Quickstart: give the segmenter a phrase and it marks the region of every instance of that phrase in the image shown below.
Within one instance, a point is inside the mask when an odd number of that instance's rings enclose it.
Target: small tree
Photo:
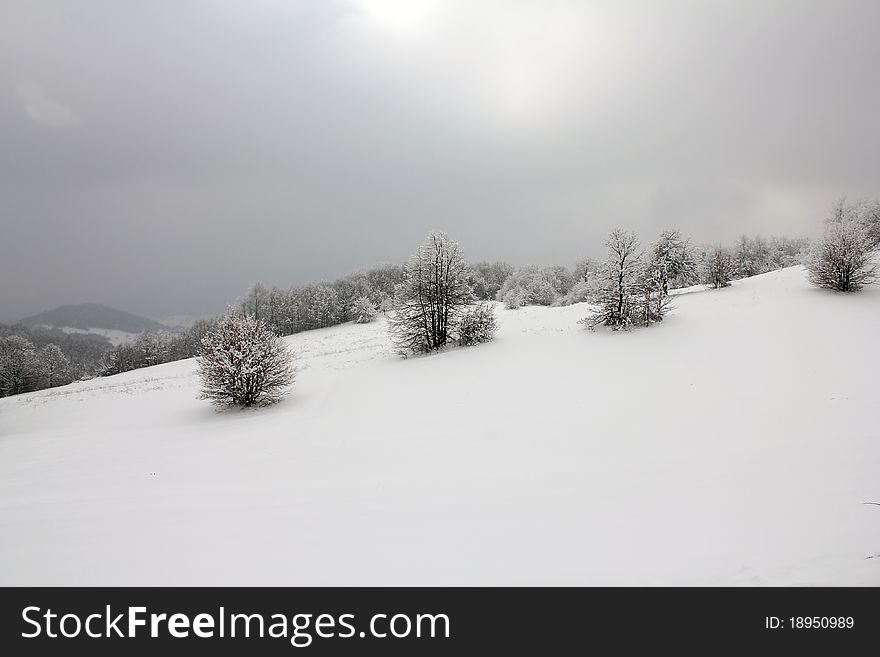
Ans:
[[[198,362],[202,386],[201,398],[209,400],[218,405],[261,406],[279,401],[294,378],[290,354],[282,339],[278,337],[261,321],[250,315],[231,315],[222,319],[206,333],[202,340],[200,356]]]
[[[666,314],[671,308],[670,298],[665,287],[669,280],[661,269],[656,267],[646,266],[641,270],[638,282],[639,294],[635,296],[632,302],[633,315],[632,323],[646,326],[663,320]]]
[[[733,262],[730,252],[724,247],[718,245],[711,248],[707,251],[703,265],[703,272],[704,284],[717,289],[724,287],[729,286],[733,273]]]
[[[857,291],[867,284],[874,282],[876,278],[876,267],[872,261],[872,246],[873,242],[869,226],[854,218],[845,216],[827,223],[824,237],[814,244],[806,263],[810,282],[817,286],[844,292]]]
[[[458,341],[461,346],[468,346],[483,343],[494,339],[497,326],[493,304],[486,302],[482,302],[462,312],[461,320],[458,329]]]
[[[376,317],[378,311],[368,297],[362,296],[355,300],[353,304],[352,303],[351,313],[356,323],[368,323],[373,321]]]
[[[527,303],[528,297],[528,293],[520,287],[510,289],[505,295],[504,293],[502,300],[507,309],[519,309]]]
[[[597,271],[598,267],[597,263],[592,258],[586,257],[577,261],[574,267],[573,274],[575,280],[584,283],[588,283],[590,274]]]
[[[610,235],[606,243],[608,250],[608,257],[600,268],[598,276],[599,284],[596,301],[597,307],[594,313],[581,321],[590,329],[603,324],[615,330],[627,328],[632,325],[637,314],[636,307],[643,288],[641,279],[643,270],[638,240],[635,234],[621,229],[615,229]]]
[[[424,353],[441,348],[453,339],[463,310],[473,298],[468,279],[470,271],[464,261],[458,243],[450,240],[446,233],[434,231],[429,234],[426,240],[410,259],[405,268],[403,282],[396,288],[394,310],[389,320],[389,329],[392,340],[400,353]]]
[[[240,302],[240,311],[244,314],[253,315],[256,319],[265,321],[266,310],[265,308],[269,295],[269,291],[263,283],[258,281],[252,284]]]
[[[688,239],[684,238],[678,230],[662,232],[657,241],[652,244],[649,251],[648,266],[657,278],[663,295],[667,295],[670,288],[681,287],[697,283],[699,278],[697,261],[692,248]]]

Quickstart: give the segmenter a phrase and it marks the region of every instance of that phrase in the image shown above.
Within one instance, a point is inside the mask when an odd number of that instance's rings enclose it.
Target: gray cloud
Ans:
[[[877,21],[880,7],[870,1],[670,2],[519,2],[446,0],[134,2],[102,0],[28,2],[15,0],[0,7],[0,81],[9,91],[0,102],[0,279],[0,321],[66,302],[98,301],[154,316],[217,311],[255,279],[283,285],[339,274],[380,260],[403,260],[430,227],[445,227],[472,257],[566,263],[601,250],[603,235],[616,224],[634,228],[647,240],[662,227],[679,227],[701,241],[732,239],[741,232],[811,234],[836,195],[879,195],[880,153]]]

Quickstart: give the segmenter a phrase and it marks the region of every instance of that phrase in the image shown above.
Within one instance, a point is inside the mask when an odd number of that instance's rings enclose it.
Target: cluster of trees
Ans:
[[[606,243],[608,254],[602,263],[585,257],[570,270],[562,266],[516,268],[503,261],[466,264],[459,245],[442,232],[432,232],[406,265],[383,264],[336,279],[283,289],[254,284],[227,317],[199,321],[183,333],[145,332],[132,341],[111,348],[102,336],[42,332],[22,327],[0,327],[0,396],[63,384],[93,373],[107,375],[200,355],[204,379],[214,381],[224,372],[228,383],[206,386],[204,396],[215,401],[245,405],[263,404],[275,400],[273,389],[290,385],[289,360],[276,337],[351,321],[362,323],[371,322],[380,312],[389,314],[389,332],[400,354],[431,352],[455,341],[465,346],[493,339],[496,328],[494,309],[487,301],[497,299],[512,309],[527,305],[565,305],[588,301],[597,309],[582,322],[591,328],[602,325],[615,329],[661,322],[669,308],[670,289],[701,283],[717,289],[729,285],[730,281],[805,262],[814,285],[851,292],[876,279],[873,253],[880,245],[880,200],[848,202],[841,198],[828,218],[824,237],[811,247],[805,238],[741,236],[732,247],[717,245],[696,248],[678,231],[665,231],[644,250],[635,234],[616,228]],[[245,384],[230,376],[232,344],[239,338],[254,347],[239,365]],[[253,359],[260,359],[263,353],[279,376],[266,376],[255,385]],[[229,392],[233,378],[249,392]],[[226,365],[209,364],[224,355]]]
[[[365,270],[353,273],[330,282],[311,283],[284,289],[276,287],[269,288],[261,283],[253,284],[227,316],[248,316],[261,323],[277,337],[311,329],[322,328],[350,321],[362,323],[372,321],[380,311],[384,313],[390,306],[395,288],[403,279],[403,267],[391,264],[380,264]],[[194,357],[201,353],[203,338],[221,323],[227,321],[225,317],[198,321],[182,333],[158,332],[144,332],[131,341],[113,347],[105,356],[98,370],[99,375],[106,376],[158,364]]]
[[[669,308],[669,290],[681,286],[693,284],[698,280],[699,268],[696,254],[688,240],[677,231],[666,231],[646,249],[641,249],[638,237],[634,233],[616,228],[610,235],[606,243],[608,250],[607,259],[597,268],[596,279],[595,310],[581,322],[591,329],[603,325],[615,330],[662,321]]]
[[[0,324],[0,338],[15,335],[23,338],[30,342],[38,350],[50,344],[56,345],[69,360],[74,378],[78,379],[87,376],[93,376],[112,345],[106,337],[100,335],[85,333],[66,333],[60,329],[26,326],[21,324],[9,325]]]
[[[502,261],[491,262],[481,261],[470,265],[470,270],[468,281],[472,288],[475,298],[483,300],[490,300],[495,299],[504,283],[514,272],[514,267],[509,263]]]
[[[283,289],[276,287],[268,288],[261,283],[254,284],[239,302],[238,311],[264,322],[277,335],[288,335],[303,331],[336,325],[364,317],[364,304],[369,303],[374,311],[387,311],[394,295],[395,288],[403,279],[403,267],[392,264],[381,264],[337,279],[331,282],[319,282]]]
[[[768,240],[761,236],[750,237],[743,234],[736,242],[728,254],[731,260],[732,278],[744,278],[803,263],[809,247],[809,241],[805,238],[789,238],[785,236],[771,236]]]
[[[0,397],[63,385],[82,378],[94,376],[111,347],[110,342],[103,336],[80,333],[66,333],[57,329],[32,328],[18,324],[11,326],[0,324]]]
[[[513,309],[526,305],[552,305],[570,292],[576,281],[575,274],[562,266],[539,267],[533,265],[520,268],[512,272],[503,283],[496,295],[497,300],[504,302],[507,308]]]
[[[394,286],[394,295],[387,304],[389,312],[388,331],[399,353],[405,355],[438,350],[455,341],[466,346],[493,340],[496,326],[493,306],[486,302],[475,303],[474,270],[465,263],[460,246],[444,233],[433,231],[401,270],[401,281]],[[269,404],[278,401],[293,382],[294,374],[290,354],[269,321],[275,317],[261,293],[254,296],[253,289],[245,301],[245,308],[221,319],[205,333],[200,342],[199,369],[202,382],[202,397],[220,405],[252,406]],[[347,319],[359,322],[371,321],[376,311],[374,305],[376,297],[353,292],[346,313]]]
[[[0,338],[0,397],[18,394],[67,384],[74,380],[76,369],[57,344],[50,343],[38,348],[29,339],[13,334]]]
[[[665,231],[649,250],[638,257],[639,265],[646,267],[651,263],[658,267],[656,273],[665,298],[670,289],[701,283],[716,287],[723,287],[733,280],[798,264],[804,260],[809,244],[807,239],[771,236],[771,238],[742,236],[732,248],[719,245],[695,247],[677,231]],[[598,303],[607,292],[608,263],[585,258],[578,261],[572,270],[559,266],[528,266],[513,270],[500,286],[494,298],[504,303],[507,308],[514,309],[527,305],[561,306],[584,302]]]
[[[199,320],[182,333],[176,333],[161,331],[157,332],[149,331],[141,333],[132,340],[120,344],[112,348],[105,356],[98,371],[99,376],[108,376],[141,368],[193,357],[198,354],[203,336],[218,322],[217,318]]]

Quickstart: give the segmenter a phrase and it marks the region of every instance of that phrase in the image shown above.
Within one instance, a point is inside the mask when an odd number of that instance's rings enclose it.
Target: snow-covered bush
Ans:
[[[556,300],[556,286],[564,287],[572,279],[560,280],[558,268],[543,268],[535,266],[527,266],[517,270],[505,280],[497,295],[497,299],[504,300],[512,290],[518,290],[524,301],[524,305],[542,305],[549,306]]]
[[[377,310],[368,297],[362,296],[355,300],[352,305],[351,312],[355,323],[367,323],[371,322],[376,318]]]
[[[853,218],[844,217],[837,221],[832,221],[827,224],[824,236],[814,244],[806,263],[810,282],[817,286],[844,292],[856,291],[876,280],[876,267],[872,259],[872,237],[866,224]]]
[[[250,315],[230,315],[221,320],[203,336],[198,364],[202,385],[201,398],[220,405],[258,406],[265,405],[278,401],[292,382],[294,377],[290,354],[284,342],[269,329],[266,324]]]
[[[433,231],[411,258],[404,269],[404,281],[396,287],[394,309],[389,319],[389,332],[398,352],[404,355],[411,353],[423,353],[442,348],[456,335],[462,312],[473,299],[472,291],[468,281],[470,271],[463,259],[459,244],[451,240],[445,233]]]
[[[587,273],[588,281],[578,281],[565,296],[558,300],[557,305],[564,306],[593,301],[598,297],[599,281],[596,271]]]
[[[507,291],[502,300],[507,309],[518,309],[527,303],[527,293],[521,288],[514,288]]]
[[[467,346],[487,342],[494,338],[497,327],[493,304],[487,302],[483,302],[465,310],[462,314],[458,330],[458,341],[460,345]]]

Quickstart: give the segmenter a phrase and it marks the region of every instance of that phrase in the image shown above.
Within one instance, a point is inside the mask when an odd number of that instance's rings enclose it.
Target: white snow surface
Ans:
[[[588,307],[497,309],[501,329],[493,343],[405,360],[391,353],[384,321],[308,332],[287,338],[297,355],[298,377],[290,397],[272,408],[218,411],[199,399],[195,362],[187,360],[0,401],[0,585],[880,585],[880,508],[862,503],[880,500],[880,397],[878,393],[880,289],[844,295],[812,289],[799,266],[737,282],[730,288],[677,295],[676,309],[663,324],[626,333],[588,332],[577,324]]]

